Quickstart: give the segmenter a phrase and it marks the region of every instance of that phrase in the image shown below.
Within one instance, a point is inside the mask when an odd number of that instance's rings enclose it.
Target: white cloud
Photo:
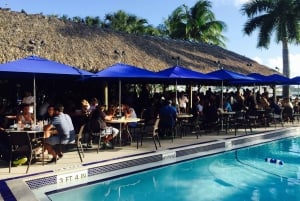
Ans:
[[[238,7],[239,7],[243,4],[250,1],[251,0],[234,0],[234,5]]]
[[[272,58],[268,58],[266,62],[267,63],[266,65],[271,68],[275,69],[277,66],[279,70],[279,72],[283,73],[282,72],[282,57],[280,56],[278,57]]]
[[[257,57],[252,58],[253,60],[261,64],[263,63],[263,61],[260,57],[256,56]]]

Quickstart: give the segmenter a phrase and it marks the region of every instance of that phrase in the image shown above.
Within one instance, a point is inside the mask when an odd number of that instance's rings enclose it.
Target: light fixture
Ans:
[[[171,56],[172,60],[176,60],[176,65],[178,66],[180,61],[180,57],[178,56],[176,57],[172,56],[172,58]]]
[[[217,65],[218,69],[223,69],[223,65],[222,67],[220,60],[218,60],[213,62]]]
[[[117,56],[118,54],[119,59],[120,57],[119,63],[122,62],[122,58],[123,59],[123,63],[125,63],[125,58],[126,54],[125,50],[122,50],[120,54],[120,51],[116,49],[115,48],[114,52]]]

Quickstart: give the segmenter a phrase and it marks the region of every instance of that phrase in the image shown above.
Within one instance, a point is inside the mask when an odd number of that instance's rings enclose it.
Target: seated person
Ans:
[[[81,101],[81,107],[82,105],[81,111],[81,115],[88,116],[89,116],[90,112],[90,105],[88,101],[84,99]]]
[[[66,144],[73,143],[75,140],[75,132],[73,124],[69,115],[63,113],[64,107],[61,105],[56,105],[54,108],[54,115],[50,124],[49,124],[44,127],[45,133],[45,148],[48,152],[50,154],[53,156],[52,160],[49,162],[56,162],[61,156],[62,158],[62,152],[58,152],[54,149],[53,145]]]
[[[259,108],[262,109],[266,110],[269,106],[270,108],[270,104],[267,98],[268,97],[262,96],[261,95],[260,101]]]
[[[224,106],[223,104],[224,111],[232,112],[233,111],[230,103],[230,99],[229,98],[225,98],[227,99],[224,99]]]
[[[176,123],[177,113],[176,111],[172,105],[172,101],[171,100],[167,100],[169,101],[166,101],[164,106],[161,107],[159,111],[159,115],[160,119],[159,124],[158,126],[160,131],[164,131],[169,130],[174,128]],[[171,133],[164,133],[160,132],[161,135],[167,134],[167,135]]]
[[[280,115],[281,113],[281,107],[275,102],[274,98],[270,98],[270,109],[271,107],[274,111],[274,113]]]
[[[91,113],[90,129],[94,132],[98,132],[99,130],[100,129],[101,133],[102,136],[103,134],[104,139],[104,143],[106,147],[112,147],[112,145],[110,141],[112,140],[118,135],[119,131],[118,129],[113,127],[107,126],[106,121],[107,121],[111,120],[113,116],[112,115],[108,115],[104,112],[105,110],[105,106],[103,105],[101,106],[97,106],[95,110]],[[95,122],[96,121],[100,122],[100,127],[98,129],[99,126],[94,124]]]
[[[125,116],[126,119],[131,118],[137,118],[136,112],[135,112],[134,108],[130,107],[128,106],[130,105],[124,104],[122,106],[123,112]],[[134,128],[137,126],[137,122],[131,122],[127,124],[129,127]]]
[[[30,111],[30,105],[26,104],[24,104],[21,111],[17,116],[17,122],[23,124],[21,125],[29,124],[31,125],[34,121],[34,119],[33,115]]]
[[[206,128],[210,128],[215,126],[215,123],[218,123],[219,119],[219,114],[218,109],[214,106],[216,105],[212,104],[208,99],[206,103],[205,101],[205,104],[203,108],[204,121],[204,125]]]
[[[96,109],[99,103],[98,99],[94,97],[94,98],[91,99],[90,104],[90,112],[91,112],[95,109]]]
[[[45,116],[44,114],[44,119],[42,119],[48,123],[50,123],[51,122],[54,115],[54,105],[49,105],[47,108],[47,112]]]

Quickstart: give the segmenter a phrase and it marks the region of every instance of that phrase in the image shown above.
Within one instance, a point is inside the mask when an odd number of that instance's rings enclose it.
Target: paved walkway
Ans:
[[[82,164],[81,164],[80,160],[76,151],[70,152],[65,153],[62,159],[58,160],[56,164],[54,163],[42,165],[41,161],[31,165],[28,174],[25,174],[26,170],[26,165],[15,167],[12,168],[11,173],[8,172],[8,164],[4,162],[0,162],[0,180],[6,179],[26,176],[30,176],[44,172],[55,171],[59,171],[66,170],[78,167],[85,165],[96,163],[110,163],[113,161],[124,160],[128,157],[133,156],[139,154],[144,154],[156,151],[155,148],[152,138],[144,138],[142,147],[136,148],[136,142],[134,142],[129,146],[125,146],[119,147],[117,146],[113,149],[100,150],[100,151],[97,155],[96,144],[94,148],[86,150],[84,154],[84,160]],[[212,141],[235,137],[234,131],[229,131],[228,133],[222,132],[218,134],[216,132],[208,133],[204,133],[198,138],[194,135],[188,135],[181,138],[176,138],[172,143],[172,139],[161,139],[161,146],[157,151],[160,151],[172,148],[188,145],[195,144]],[[270,127],[264,128],[257,128],[253,130],[252,134],[264,132],[283,128],[272,125]],[[295,122],[292,124],[287,122],[284,127],[297,127],[300,125],[299,122]],[[241,136],[245,135],[244,130],[240,129],[237,134],[237,136]]]

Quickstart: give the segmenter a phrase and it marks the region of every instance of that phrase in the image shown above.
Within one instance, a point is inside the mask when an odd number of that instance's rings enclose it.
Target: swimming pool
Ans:
[[[300,138],[289,138],[282,140],[276,141],[269,143],[235,150],[216,155],[208,156],[154,169],[149,170],[115,179],[92,182],[88,185],[84,185],[78,188],[49,192],[47,194],[50,199],[54,201],[69,200],[108,200],[106,201],[127,200],[143,201],[152,200],[170,200],[174,201],[215,200],[229,201],[236,200],[297,200],[300,190]],[[267,158],[272,158],[283,161],[283,165],[264,161]]]

